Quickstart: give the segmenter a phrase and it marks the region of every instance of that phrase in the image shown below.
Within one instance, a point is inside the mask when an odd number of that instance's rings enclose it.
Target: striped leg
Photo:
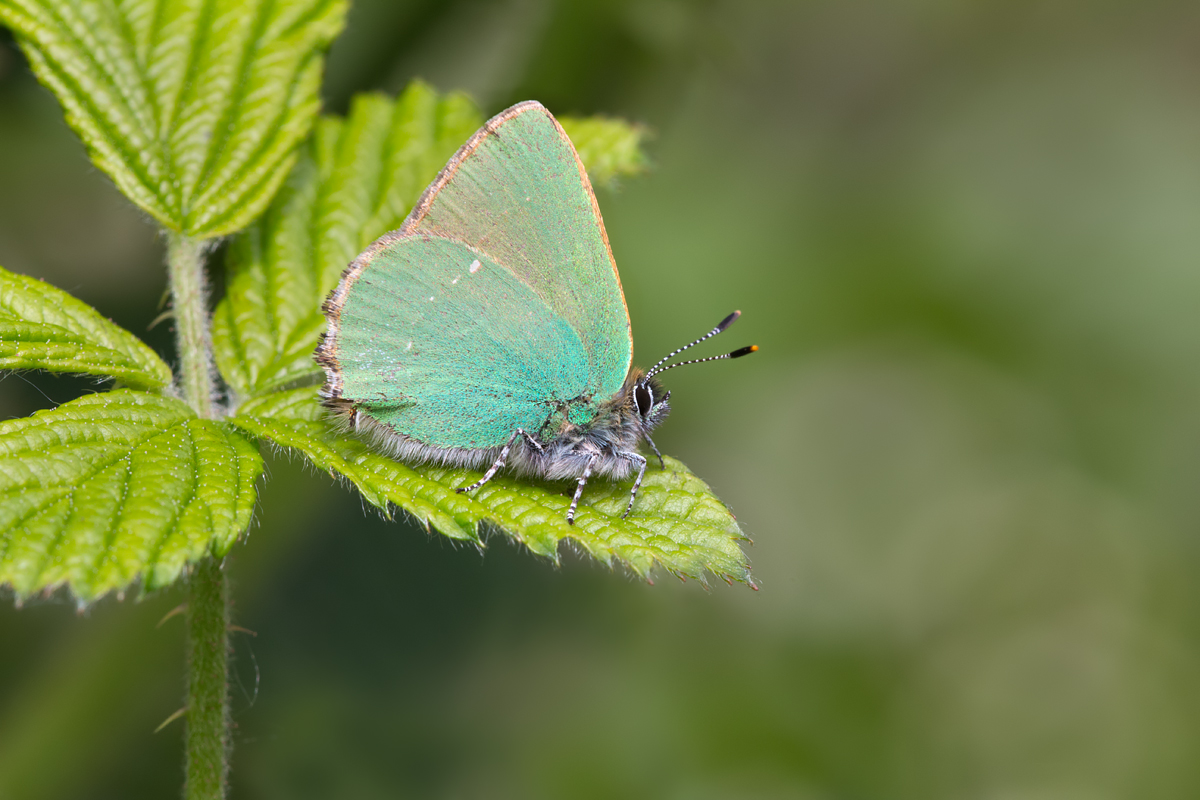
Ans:
[[[639,472],[631,491],[630,499],[626,510],[621,518],[627,517],[632,510],[635,501],[647,467],[647,460],[639,454],[635,453],[623,454],[628,460],[632,461],[639,466]]]
[[[522,429],[517,428],[508,441],[503,447],[497,459],[479,481],[469,486],[456,489],[457,493],[463,493],[476,490],[484,485],[493,478],[496,473],[505,465],[507,457],[512,446],[518,437],[522,437],[538,451],[542,451],[541,445]]]
[[[593,466],[598,456],[594,456],[588,462],[584,471],[577,483],[577,488],[575,492],[566,516],[568,524],[574,525],[574,517],[579,499],[586,483],[592,474]]]
[[[653,451],[660,461],[660,468],[665,469],[665,463],[662,455],[651,438],[647,434],[643,433],[643,437],[650,446]]]

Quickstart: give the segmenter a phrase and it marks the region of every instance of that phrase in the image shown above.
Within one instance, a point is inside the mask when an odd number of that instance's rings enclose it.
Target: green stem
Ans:
[[[188,694],[186,732],[186,767],[185,800],[219,800],[224,797],[228,767],[228,739],[229,717],[227,676],[228,660],[227,632],[228,626],[228,586],[220,561],[210,556],[196,564],[191,576],[187,620]]]
[[[213,418],[215,411],[215,386],[210,328],[207,307],[207,289],[204,272],[204,255],[208,243],[204,240],[196,240],[180,233],[168,233],[168,269],[174,311],[180,370],[180,379],[185,401],[203,418]]]
[[[228,586],[220,560],[210,555],[196,564],[190,577],[187,622],[187,699],[185,800],[220,800],[224,798],[228,768],[228,743],[229,715],[227,679],[228,661]],[[204,257],[208,242],[172,232],[168,236],[168,270],[175,320],[181,387],[185,400],[202,419],[216,416],[215,380],[204,268]]]

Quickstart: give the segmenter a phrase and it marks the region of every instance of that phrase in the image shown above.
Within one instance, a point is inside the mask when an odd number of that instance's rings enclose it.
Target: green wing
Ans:
[[[324,361],[340,366],[330,373],[327,393],[361,403],[367,413],[419,442],[440,447],[486,448],[503,445],[518,426],[536,434],[554,411],[555,401],[569,401],[589,392],[588,362],[579,336],[566,321],[511,272],[488,255],[458,241],[427,235],[405,236],[396,231],[378,240],[356,260],[326,306],[331,326],[320,352]]]
[[[599,210],[588,177],[567,135],[546,108],[531,101],[515,105],[492,119],[456,153],[419,201],[398,233],[432,233],[468,243],[510,271],[578,334],[588,365],[588,389],[596,398],[609,398],[621,389],[632,359],[632,343],[627,309]]]

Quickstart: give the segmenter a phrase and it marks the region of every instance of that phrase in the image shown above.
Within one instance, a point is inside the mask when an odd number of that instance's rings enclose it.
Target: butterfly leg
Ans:
[[[662,455],[651,438],[647,434],[643,433],[643,437],[650,446],[653,451],[660,461],[660,468],[665,469],[665,463]]]
[[[518,437],[522,437],[538,451],[542,452],[542,446],[522,429],[517,428],[501,450],[499,456],[479,481],[469,486],[456,489],[457,493],[463,493],[473,491],[481,487],[491,480],[495,475],[505,464],[511,448]]]
[[[523,437],[528,445],[529,445],[536,451],[540,453],[544,452],[543,446],[532,436],[522,429],[518,428],[515,433]]]
[[[593,466],[598,456],[595,456],[588,461],[583,473],[578,480],[577,487],[566,515],[567,523],[573,525],[574,523],[574,517],[578,503],[585,485],[592,473]]]
[[[628,505],[622,517],[623,518],[627,517],[632,510],[635,500],[643,479],[647,466],[647,460],[639,454],[633,453],[623,454],[629,460],[638,465],[639,469],[638,475],[632,488]]]

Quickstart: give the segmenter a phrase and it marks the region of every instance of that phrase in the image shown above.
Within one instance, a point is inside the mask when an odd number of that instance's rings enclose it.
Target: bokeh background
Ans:
[[[720,345],[760,344],[757,357],[670,373],[675,410],[656,441],[712,483],[755,541],[749,552],[761,589],[640,581],[569,554],[559,569],[497,538],[483,554],[365,511],[358,497],[283,457],[271,460],[257,525],[232,554],[236,623],[257,633],[235,635],[233,798],[973,798],[1019,800],[1200,797],[1200,370],[1200,8],[1193,2],[761,0],[359,0],[328,62],[326,109],[343,112],[354,91],[397,91],[414,77],[471,92],[487,113],[535,97],[557,112],[622,115],[651,127],[653,172],[599,198],[627,293],[641,364],[700,334],[736,306],[745,314]],[[183,598],[177,589],[136,602],[107,599],[81,615],[64,599],[0,608],[0,796],[12,799],[177,797],[182,725],[151,732],[182,703],[182,621],[156,622]],[[165,284],[156,232],[93,167],[6,33],[0,32],[0,264],[75,292],[170,355],[168,326],[153,327]],[[0,385],[0,416],[24,415],[92,388],[73,378],[7,376]]]

